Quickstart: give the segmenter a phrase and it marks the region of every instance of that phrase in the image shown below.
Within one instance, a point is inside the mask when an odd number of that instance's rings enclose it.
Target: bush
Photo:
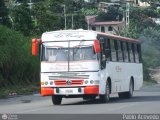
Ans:
[[[39,65],[38,58],[36,59],[31,56],[31,40],[29,37],[25,37],[21,34],[5,27],[0,25],[0,87],[6,87],[15,85],[19,85],[32,84],[38,83],[39,67],[38,67]]]

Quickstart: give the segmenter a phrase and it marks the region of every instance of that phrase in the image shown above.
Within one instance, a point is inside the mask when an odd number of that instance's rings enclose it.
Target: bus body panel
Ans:
[[[109,76],[111,78],[112,90],[113,94],[115,92],[122,92],[127,91],[129,90],[129,86],[131,78],[132,77],[133,77],[134,83],[134,90],[136,90],[141,89],[139,88],[143,86],[142,85],[143,81],[142,64],[136,63],[128,63],[112,62],[107,62],[106,65],[106,72],[108,76],[107,75],[106,81]]]

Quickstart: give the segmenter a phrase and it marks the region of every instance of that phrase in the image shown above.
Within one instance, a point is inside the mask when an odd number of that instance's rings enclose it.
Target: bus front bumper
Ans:
[[[55,88],[49,87],[41,87],[41,96],[45,96],[58,95],[67,95],[65,96],[70,95],[98,95],[99,93],[99,86],[87,86],[83,87],[62,87],[64,88],[59,87]]]

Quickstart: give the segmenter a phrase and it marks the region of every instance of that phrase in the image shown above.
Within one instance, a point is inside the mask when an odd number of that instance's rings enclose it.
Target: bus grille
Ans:
[[[49,80],[67,80],[65,79],[74,80],[80,80],[89,79],[89,75],[86,75],[82,74],[84,75],[77,73],[56,73],[54,74],[50,75],[52,76],[48,76],[49,78]]]
[[[68,83],[67,85],[67,80],[54,80],[54,84],[58,86],[68,85]],[[69,85],[79,85],[83,85],[84,80],[73,80],[69,81],[71,82]]]

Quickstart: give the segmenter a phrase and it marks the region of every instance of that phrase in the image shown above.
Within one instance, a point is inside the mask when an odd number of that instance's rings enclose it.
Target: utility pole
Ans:
[[[66,29],[66,9],[65,5],[66,4],[62,5],[64,9],[64,13],[65,25],[65,31]]]
[[[88,31],[89,29],[89,17],[87,21],[88,25]]]
[[[29,7],[31,11],[32,6],[31,3],[32,5],[32,0],[30,0]]]
[[[128,3],[126,3],[126,25],[129,25],[129,21],[130,9],[130,4]]]
[[[74,21],[73,14],[72,15],[72,29],[74,29],[74,24],[73,26]]]

